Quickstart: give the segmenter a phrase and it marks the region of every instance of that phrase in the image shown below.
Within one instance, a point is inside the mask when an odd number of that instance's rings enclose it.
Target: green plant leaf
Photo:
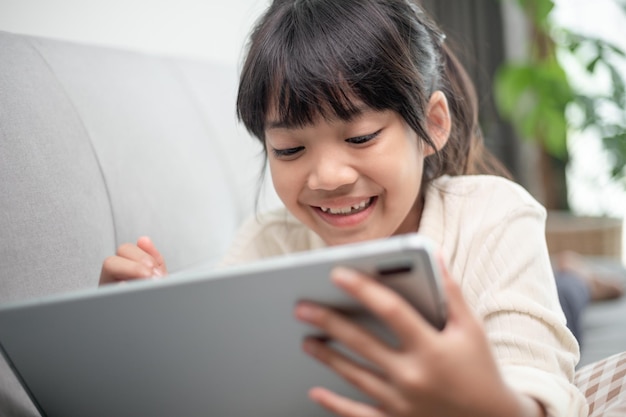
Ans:
[[[495,76],[495,99],[500,110],[504,117],[508,118],[512,117],[520,101],[522,96],[532,81],[532,70],[529,66],[513,64],[509,64],[500,67]]]
[[[549,23],[548,18],[555,5],[553,0],[518,0],[518,2],[527,15],[531,17],[537,26],[544,28],[549,28]]]
[[[495,86],[495,96],[496,104],[503,118],[510,121],[520,136],[528,140],[538,141],[549,153],[558,158],[562,159],[566,158],[567,148],[566,143],[568,126],[565,112],[567,107],[575,98],[568,81],[565,73],[556,60],[546,60],[535,65],[506,65],[500,68],[496,75]]]
[[[611,156],[611,164],[607,169],[626,188],[626,76],[623,69],[626,64],[626,51],[617,45],[596,36],[580,33],[558,26],[558,22],[550,18],[554,5],[554,0],[517,0],[531,24],[534,44],[525,62],[502,65],[497,72],[493,84],[496,107],[502,118],[510,122],[520,137],[537,142],[552,155],[567,162],[567,134],[571,129],[592,130],[597,137],[601,137],[603,145]],[[610,93],[595,91],[574,90],[568,81],[568,76],[557,59],[555,47],[566,54],[568,50],[580,63],[580,69],[591,76],[606,69],[610,77]],[[567,109],[574,105],[582,114],[571,121],[567,119]],[[623,11],[626,17],[626,0],[613,0]]]
[[[623,58],[626,58],[626,52],[622,49],[619,47],[614,45],[607,42],[605,42],[603,46],[607,49],[612,53]]]
[[[622,130],[623,131],[615,135],[603,138],[603,142],[605,147],[611,154],[613,158],[612,162],[611,171],[612,176],[616,178],[621,177],[626,175],[626,131]]]
[[[597,101],[595,98],[585,95],[581,95],[579,94],[575,96],[574,101],[580,108],[583,112],[584,118],[581,125],[577,126],[580,130],[583,130],[590,126],[594,125],[598,121],[599,117],[597,113]]]
[[[587,72],[591,73],[595,72],[596,64],[597,66],[598,62],[602,61],[603,57],[601,54],[598,54],[586,67]]]
[[[550,109],[543,114],[542,125],[544,141],[544,145],[548,153],[562,160],[567,159],[567,136],[568,124],[564,113],[556,109]]]
[[[613,94],[612,96],[614,101],[622,106],[623,108],[626,103],[626,89],[624,84],[624,80],[620,72],[612,65],[608,65],[611,76]]]

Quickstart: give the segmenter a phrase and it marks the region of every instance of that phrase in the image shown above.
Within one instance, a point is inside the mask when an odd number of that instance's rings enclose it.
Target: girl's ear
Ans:
[[[435,145],[436,150],[429,146],[426,147],[425,152],[425,156],[431,155],[437,150],[441,150],[448,140],[451,129],[451,118],[447,100],[443,92],[438,90],[432,94],[427,107],[427,131]]]

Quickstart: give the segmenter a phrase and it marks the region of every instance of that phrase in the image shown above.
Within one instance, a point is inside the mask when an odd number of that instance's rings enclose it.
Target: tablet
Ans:
[[[236,417],[241,416],[304,417],[329,415],[306,396],[312,386],[323,386],[359,400],[367,400],[362,394],[302,351],[302,339],[316,330],[297,321],[293,313],[296,302],[304,299],[317,301],[356,317],[378,334],[393,343],[393,336],[368,316],[354,301],[332,285],[328,276],[332,267],[338,265],[353,267],[374,276],[401,294],[438,329],[445,325],[446,307],[431,243],[423,237],[413,234],[289,255],[222,270],[181,273],[159,280],[143,280],[0,306],[0,346],[3,354],[42,415],[47,417],[198,416]]]

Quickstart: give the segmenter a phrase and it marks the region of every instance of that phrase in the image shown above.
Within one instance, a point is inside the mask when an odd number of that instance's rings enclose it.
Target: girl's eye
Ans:
[[[381,130],[380,130],[368,135],[360,136],[347,139],[345,140],[348,142],[354,144],[363,144],[368,142],[375,138],[380,134]]]
[[[280,158],[287,158],[295,156],[303,150],[304,150],[304,146],[298,146],[300,147],[296,147],[284,149],[275,149],[275,148],[272,150],[275,157]]]

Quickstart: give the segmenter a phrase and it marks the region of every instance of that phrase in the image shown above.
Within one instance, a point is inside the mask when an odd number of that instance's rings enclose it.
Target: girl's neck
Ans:
[[[419,229],[423,209],[425,200],[423,192],[420,192],[413,206],[407,215],[405,219],[398,228],[394,234],[395,235],[405,234],[412,233],[416,233]]]

